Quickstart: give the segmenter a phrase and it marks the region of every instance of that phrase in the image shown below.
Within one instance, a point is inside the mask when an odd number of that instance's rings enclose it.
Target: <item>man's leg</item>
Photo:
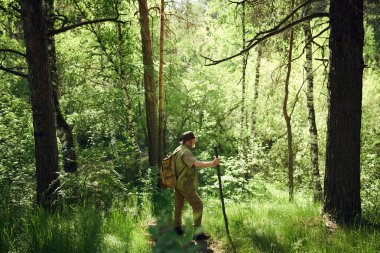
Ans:
[[[182,223],[182,212],[184,205],[184,197],[179,190],[175,189],[175,206],[174,217],[175,227],[181,227]]]
[[[191,206],[193,210],[194,227],[200,227],[202,222],[203,207],[203,203],[198,194],[194,191],[190,193],[184,193],[185,200],[188,201]]]

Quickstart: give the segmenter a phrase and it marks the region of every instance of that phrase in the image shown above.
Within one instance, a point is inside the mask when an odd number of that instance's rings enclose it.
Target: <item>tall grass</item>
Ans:
[[[107,210],[97,208],[93,205],[85,204],[64,208],[52,214],[40,208],[23,209],[1,206],[0,227],[0,252],[111,252],[128,252],[135,253],[154,252],[166,252],[170,247],[177,252],[194,252],[194,247],[190,247],[192,212],[188,205],[185,209],[184,220],[190,220],[185,228],[187,237],[178,238],[171,228],[167,234],[159,234],[159,226],[152,229],[148,232],[148,221],[157,220],[164,217],[164,213],[170,218],[171,214],[172,194],[164,192],[155,197],[153,202],[148,198],[138,201],[132,196],[128,201],[114,202],[113,206]],[[378,228],[366,226],[359,226],[355,228],[338,228],[332,232],[326,229],[325,222],[321,215],[321,206],[314,203],[303,194],[296,195],[293,202],[289,204],[286,192],[272,189],[269,193],[258,195],[239,200],[226,199],[226,203],[231,235],[238,252],[375,252],[380,252],[380,232]],[[213,197],[208,199],[204,198],[204,229],[212,235],[213,240],[218,241],[224,246],[226,252],[230,252],[226,235],[220,202],[217,198]],[[157,239],[156,247],[152,250],[151,236]],[[159,208],[166,211],[159,212]]]
[[[147,200],[142,203],[143,208],[138,208],[137,202],[127,205],[121,203],[113,208],[107,215],[102,228],[103,240],[100,248],[100,252],[126,252],[137,253],[142,252],[142,253],[151,251],[151,245],[148,232],[147,231],[148,221],[152,219],[151,214],[151,205]]]
[[[234,241],[234,245],[238,252],[380,252],[380,231],[370,227],[360,226],[356,228],[339,228],[331,232],[326,229],[325,222],[321,216],[321,206],[305,199],[305,197],[300,195],[296,197],[294,202],[289,203],[286,195],[280,192],[276,192],[270,200],[262,200],[251,199],[244,201],[237,202],[227,201],[226,205],[231,235]],[[219,201],[215,199],[209,199],[206,204],[206,212],[204,216],[204,224],[205,228],[215,239],[220,240],[228,251],[228,241],[226,235],[222,213]]]
[[[137,212],[137,206],[133,203],[128,202],[114,207],[107,211],[100,210],[92,205],[84,205],[68,208],[52,213],[37,207],[31,210],[25,210],[21,216],[15,217],[7,217],[8,221],[4,221],[5,217],[0,217],[2,227],[0,227],[1,235],[1,252],[49,252],[59,253],[76,252],[80,253],[107,252],[150,252],[150,247],[149,238],[146,227],[146,221],[149,217],[149,204],[145,204],[143,209]]]

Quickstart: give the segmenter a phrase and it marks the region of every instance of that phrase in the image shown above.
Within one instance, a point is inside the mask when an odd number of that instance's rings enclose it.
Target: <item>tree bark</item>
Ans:
[[[314,202],[322,202],[322,191],[320,177],[318,159],[318,139],[317,128],[315,118],[314,101],[313,88],[314,82],[313,77],[312,54],[312,33],[310,25],[310,21],[305,22],[303,27],[305,39],[306,62],[305,66],[307,85],[307,92],[306,94],[307,98],[308,120],[309,124],[310,142],[310,153],[312,169],[312,175]],[[309,14],[310,10],[310,5],[306,5],[305,14]]]
[[[141,31],[144,72],[145,103],[146,111],[146,115],[148,135],[149,157],[149,162],[150,166],[158,165],[158,130],[157,126],[156,103],[154,81],[153,61],[152,56],[152,49],[150,33],[149,22],[149,15],[147,3],[147,0],[139,0],[139,10]]]
[[[245,145],[246,135],[246,131],[244,122],[245,116],[245,108],[246,78],[246,76],[247,54],[243,54],[242,61],[242,86],[241,101],[241,105],[240,126],[240,154],[242,158],[246,158],[246,149]],[[243,2],[242,5],[242,50],[244,50],[246,46],[246,39],[245,34],[246,36],[245,17],[245,2]]]
[[[48,12],[47,25],[47,29],[49,34],[48,39],[48,45],[49,63],[51,75],[51,79],[53,91],[53,100],[55,109],[56,123],[58,136],[60,140],[62,147],[62,152],[64,167],[64,172],[75,172],[78,166],[77,163],[77,158],[75,150],[74,140],[71,126],[67,122],[64,117],[61,111],[59,101],[59,79],[57,71],[56,58],[56,54],[55,39],[51,32],[54,30],[54,20],[53,16],[54,12],[54,0],[49,0],[46,2],[47,14]]]
[[[51,208],[56,196],[56,191],[59,186],[59,173],[55,122],[50,70],[47,43],[46,14],[43,9],[41,0],[22,0],[21,7],[23,22],[24,36],[29,73],[29,79],[32,109],[33,115],[33,120],[35,148],[37,187],[37,202],[46,208]]]
[[[161,0],[160,19],[160,51],[159,74],[159,84],[158,88],[159,98],[159,112],[158,135],[158,141],[159,161],[161,161],[162,160],[165,148],[164,147],[164,120],[163,87],[163,75],[164,53],[164,42],[165,14],[165,1]]]
[[[289,83],[292,66],[293,39],[293,28],[290,28],[290,38],[288,54],[287,72],[286,76],[285,85],[285,95],[283,105],[283,113],[286,124],[287,132],[288,159],[288,183],[289,197],[289,201],[293,201],[293,192],[294,188],[293,181],[293,157],[292,136],[291,119],[288,113],[287,109],[287,105],[289,93]],[[291,1],[291,7],[293,11],[294,5],[294,0]],[[293,17],[292,20],[293,22]]]
[[[326,161],[326,169],[324,187],[324,196],[325,200],[324,211],[329,214],[339,223],[349,225],[361,219],[360,176],[360,137],[362,96],[363,56],[364,31],[363,26],[363,0],[330,0],[330,66],[328,92],[329,90]]]
[[[256,130],[257,111],[258,95],[258,90],[260,78],[261,59],[262,55],[262,50],[260,44],[257,49],[257,58],[255,70],[256,71],[255,76],[254,91],[254,95],[252,103],[252,107],[251,118],[252,122],[251,127],[251,131],[252,135],[254,135]]]

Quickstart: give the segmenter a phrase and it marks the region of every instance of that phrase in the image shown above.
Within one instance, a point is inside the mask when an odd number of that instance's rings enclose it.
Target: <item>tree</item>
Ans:
[[[31,101],[33,114],[36,165],[37,187],[37,202],[46,207],[51,206],[52,202],[55,198],[57,189],[59,186],[58,172],[59,174],[58,161],[58,155],[55,123],[54,110],[48,54],[47,33],[46,17],[43,9],[41,0],[22,0],[21,7],[23,22],[24,35],[29,73],[28,77],[30,86]]]
[[[139,9],[141,32],[142,53],[143,57],[144,73],[145,102],[146,112],[146,119],[148,134],[149,158],[149,164],[152,166],[158,164],[158,132],[157,123],[156,106],[156,102],[154,82],[154,74],[152,52],[152,46],[150,34],[149,21],[149,11],[147,3],[147,0],[139,0]]]
[[[364,33],[363,24],[363,0],[345,0],[341,1],[330,0],[330,68],[328,88],[329,92],[328,103],[328,112],[326,162],[326,169],[324,187],[324,196],[325,200],[324,211],[329,214],[340,224],[351,224],[360,219],[361,215],[360,180],[360,139],[362,98],[363,54]]]
[[[293,151],[292,136],[291,119],[288,113],[287,109],[287,105],[289,93],[289,85],[290,77],[292,66],[293,41],[293,37],[294,33],[293,28],[290,28],[290,32],[289,45],[288,55],[287,72],[285,82],[285,95],[283,103],[283,113],[286,125],[287,132],[288,156],[288,178],[289,200],[293,200],[293,188],[294,190],[293,181]],[[294,5],[294,0],[291,0],[291,8],[293,11]]]
[[[247,53],[246,53],[242,55],[242,77],[241,82],[242,84],[241,103],[240,128],[240,137],[239,135],[240,143],[240,151],[239,151],[242,158],[246,159],[246,153],[247,147],[245,147],[246,141],[245,142],[246,138],[245,118],[246,110],[245,106],[246,88],[246,71],[248,55]],[[246,6],[244,1],[242,4],[242,18],[241,16],[242,24],[242,50],[244,50],[246,46]]]
[[[116,26],[117,26],[119,57],[119,72],[120,86],[123,90],[125,103],[127,108],[128,127],[133,148],[135,161],[136,180],[140,182],[142,175],[141,177],[142,172],[141,165],[141,153],[140,148],[138,144],[138,140],[137,133],[138,133],[136,124],[134,120],[133,110],[132,105],[132,100],[130,94],[130,88],[127,84],[127,79],[126,72],[124,67],[125,57],[125,45],[122,31],[122,27],[120,23],[117,23]]]
[[[259,45],[257,49],[257,57],[255,71],[254,93],[254,96],[252,101],[252,105],[251,120],[252,120],[251,127],[251,132],[253,136],[255,133],[257,114],[258,95],[258,91],[260,82],[260,72],[262,53],[262,46]]]
[[[314,201],[318,202],[322,201],[322,190],[321,186],[319,169],[318,156],[318,136],[316,123],[315,119],[314,100],[314,95],[313,88],[314,84],[313,71],[312,48],[312,39],[313,41],[312,33],[310,25],[310,21],[306,21],[303,25],[305,43],[306,61],[305,66],[307,85],[307,90],[306,94],[307,98],[308,118],[309,125],[310,141],[310,153],[312,169],[312,176],[314,196]],[[310,9],[310,5],[305,6],[305,13],[309,15]]]
[[[159,112],[158,135],[158,140],[159,160],[163,159],[163,154],[165,149],[164,146],[164,115],[163,92],[163,76],[164,54],[164,46],[165,24],[165,1],[161,0],[160,17],[160,51],[159,74],[159,83],[158,88],[159,92]]]
[[[48,39],[48,44],[49,62],[51,75],[51,79],[53,91],[53,99],[55,111],[57,131],[62,147],[62,154],[64,165],[64,170],[67,172],[73,172],[77,170],[77,159],[76,155],[73,135],[71,126],[67,122],[64,117],[60,108],[59,99],[59,78],[57,70],[57,63],[55,40],[53,32],[54,30],[55,17],[54,16],[54,0],[48,0],[46,3],[47,12],[48,16],[47,21],[47,29],[49,34]]]

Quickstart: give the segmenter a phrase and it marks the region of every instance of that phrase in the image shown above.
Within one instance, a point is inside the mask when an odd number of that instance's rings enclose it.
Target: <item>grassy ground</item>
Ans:
[[[146,221],[149,217],[149,208],[143,208],[138,212],[135,204],[130,204],[118,205],[107,211],[102,211],[92,206],[83,206],[62,210],[53,214],[38,208],[37,209],[23,212],[22,216],[16,221],[8,221],[8,228],[4,227],[2,228],[0,239],[0,252],[42,252],[51,253],[86,252],[90,253],[99,252],[151,252],[151,246],[149,240],[149,235],[146,228]]]
[[[152,252],[152,245],[148,229],[148,222],[156,219],[152,214],[152,206],[148,200],[142,204],[142,208],[137,208],[136,202],[119,204],[107,211],[101,211],[93,207],[78,207],[51,214],[39,209],[32,210],[23,212],[13,219],[4,220],[4,217],[0,217],[0,252],[130,252],[135,253]],[[272,192],[274,197],[259,200],[255,198],[244,201],[236,201],[226,200],[231,235],[238,252],[380,252],[380,231],[374,228],[361,226],[353,229],[339,228],[332,232],[326,229],[325,222],[320,215],[321,207],[312,203],[299,194],[293,203],[288,203],[285,191]],[[217,198],[205,199],[204,227],[207,232],[224,247],[225,252],[230,252],[226,235],[220,203]],[[173,232],[169,239],[164,236],[153,252],[166,252],[165,244],[177,245],[173,241]],[[184,215],[185,220],[191,218],[191,211],[188,207]],[[170,252],[186,252],[182,249],[174,249]],[[190,236],[179,244],[184,245],[186,240],[192,240]],[[193,252],[190,246],[187,252]]]
[[[305,201],[304,196],[298,196],[293,203],[289,203],[284,192],[277,192],[277,197],[267,200],[257,200],[253,199],[243,202],[227,202],[227,213],[229,221],[230,231],[235,247],[238,252],[380,252],[380,230],[370,227],[359,226],[353,229],[343,228],[338,228],[334,231],[330,231],[326,228],[324,219],[320,216],[321,210],[320,205],[313,204],[311,201]],[[214,199],[207,200],[204,223],[205,229],[216,239],[221,240],[228,252],[228,242],[225,231],[220,202]]]

